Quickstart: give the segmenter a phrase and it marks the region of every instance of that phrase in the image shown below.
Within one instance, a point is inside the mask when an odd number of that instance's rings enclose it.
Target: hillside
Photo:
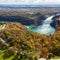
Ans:
[[[10,23],[6,22],[0,22],[0,26],[2,26],[0,29],[3,27],[5,27],[1,30],[10,30],[8,29],[12,30],[10,29],[17,30],[27,30],[27,28],[21,24],[16,22],[8,22]]]
[[[31,31],[27,30],[24,26],[19,23],[5,23],[6,25],[4,29],[0,30],[0,54],[1,52],[0,56],[0,60],[38,60],[40,58],[44,57],[45,58],[49,58],[57,56],[59,57],[60,55],[60,31],[57,31],[55,34],[47,36],[48,35],[43,35],[42,33],[42,35],[38,33]]]

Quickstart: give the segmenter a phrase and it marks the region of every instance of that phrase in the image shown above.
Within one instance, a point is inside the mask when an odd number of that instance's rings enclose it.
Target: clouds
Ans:
[[[54,4],[52,3],[56,4],[58,4],[56,3],[60,4],[60,0],[0,0],[0,4]]]

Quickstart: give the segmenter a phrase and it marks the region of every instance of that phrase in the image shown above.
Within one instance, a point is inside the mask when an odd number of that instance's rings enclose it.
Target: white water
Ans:
[[[52,34],[55,32],[55,28],[51,27],[50,24],[52,22],[52,18],[55,16],[51,16],[49,17],[45,20],[43,21],[42,25],[36,26],[35,27],[31,26],[25,26],[30,30],[32,30],[39,33],[44,34],[49,34],[47,35]]]

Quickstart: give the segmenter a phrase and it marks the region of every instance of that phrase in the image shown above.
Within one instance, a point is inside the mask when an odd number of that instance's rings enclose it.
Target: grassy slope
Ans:
[[[0,60],[11,60],[15,57],[13,56],[12,56],[9,58],[4,59],[3,54],[4,56],[4,50],[0,50]]]

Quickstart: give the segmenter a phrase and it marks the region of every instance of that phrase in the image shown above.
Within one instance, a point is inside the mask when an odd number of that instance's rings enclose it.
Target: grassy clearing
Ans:
[[[13,59],[15,55],[8,58],[8,57],[5,59],[4,59],[3,54],[4,56],[4,50],[0,50],[0,60],[8,60],[13,60]]]

